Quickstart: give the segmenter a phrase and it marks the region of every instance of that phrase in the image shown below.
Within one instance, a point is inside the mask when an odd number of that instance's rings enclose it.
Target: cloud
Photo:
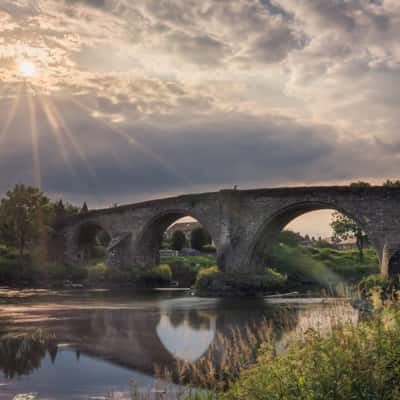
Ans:
[[[4,0],[0,7],[0,114],[5,122],[16,99],[20,96],[17,118],[0,128],[5,133],[0,161],[1,170],[11,171],[0,178],[0,192],[17,181],[32,181],[32,153],[28,99],[36,106],[43,187],[52,193],[63,193],[71,198],[80,199],[95,193],[99,203],[131,197],[137,199],[150,195],[184,192],[230,186],[272,185],[299,182],[319,182],[395,176],[398,156],[400,60],[400,3],[396,0],[375,1],[369,0],[239,0],[235,1],[157,0],[36,0]],[[35,63],[39,75],[31,80],[19,73],[18,64],[25,60]],[[65,148],[62,155],[57,127]],[[69,167],[64,158],[67,153],[69,157]],[[59,118],[49,104],[54,104]]]

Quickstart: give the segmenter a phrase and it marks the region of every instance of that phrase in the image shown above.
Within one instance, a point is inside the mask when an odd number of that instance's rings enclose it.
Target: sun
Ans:
[[[38,74],[37,68],[35,64],[29,61],[20,61],[22,62],[18,63],[18,70],[20,74],[24,77],[29,78],[33,78],[37,76]]]

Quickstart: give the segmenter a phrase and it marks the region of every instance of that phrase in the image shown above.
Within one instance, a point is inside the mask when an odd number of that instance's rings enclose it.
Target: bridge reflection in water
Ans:
[[[271,328],[278,346],[282,348],[290,336],[297,330],[304,331],[311,327],[329,329],[336,319],[357,321],[357,314],[348,303],[327,305],[319,304],[268,304],[262,300],[229,300],[199,299],[191,297],[166,298],[152,295],[142,298],[123,298],[118,294],[117,298],[104,296],[75,298],[63,298],[34,301],[15,306],[4,306],[0,312],[0,372],[0,400],[2,391],[1,382],[16,390],[25,382],[15,380],[19,376],[29,376],[29,387],[46,389],[48,394],[55,393],[47,390],[58,390],[76,385],[90,386],[91,379],[99,386],[100,375],[104,386],[109,376],[110,385],[117,384],[116,373],[128,385],[127,372],[142,384],[151,384],[155,364],[161,368],[173,368],[180,359],[193,362],[206,355],[211,346],[219,358],[223,357],[225,349],[220,337],[231,335],[233,331],[244,331],[250,322],[254,328],[267,321]],[[94,360],[104,360],[109,365],[114,364],[112,372],[105,373],[105,364],[97,364]],[[66,376],[55,376],[51,368],[60,368]],[[28,334],[41,329],[42,339]],[[53,388],[49,375],[53,377],[58,386]],[[92,365],[91,371],[82,370],[84,365]],[[35,381],[40,375],[44,380],[40,385]],[[69,382],[63,386],[63,379]],[[63,398],[61,394],[56,398]]]

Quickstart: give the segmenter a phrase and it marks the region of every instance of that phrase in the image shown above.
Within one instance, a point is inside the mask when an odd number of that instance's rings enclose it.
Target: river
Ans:
[[[278,349],[282,349],[291,338],[310,329],[329,330],[339,320],[357,322],[358,315],[348,302],[331,299],[304,298],[300,299],[226,299],[200,298],[177,292],[139,292],[98,290],[78,291],[20,290],[0,289],[0,400],[22,400],[38,399],[43,400],[132,399],[132,390],[147,391],[155,387],[163,388],[164,381],[155,378],[155,370],[173,368],[178,361],[196,363],[212,349],[222,354],[227,342],[220,339],[236,332],[244,332],[250,328],[257,332],[268,325]]]

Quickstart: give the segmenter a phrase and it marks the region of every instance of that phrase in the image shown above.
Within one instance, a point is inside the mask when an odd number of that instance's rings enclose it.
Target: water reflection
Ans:
[[[310,328],[329,329],[337,319],[357,319],[356,313],[349,304],[343,303],[339,311],[338,305],[308,304],[268,304],[262,299],[221,300],[156,294],[135,295],[120,293],[96,292],[77,294],[60,293],[56,295],[25,298],[17,304],[6,304],[0,311],[0,393],[0,399],[9,399],[22,390],[26,392],[36,391],[46,398],[69,399],[87,399],[89,394],[104,394],[112,389],[128,395],[132,377],[139,387],[153,386],[155,367],[173,370],[180,367],[180,362],[190,363],[199,371],[211,360],[218,369],[232,355],[240,335],[250,341],[263,340],[266,333],[270,334],[281,349],[293,334]],[[249,326],[257,333],[249,336]]]
[[[3,373],[6,379],[12,380],[13,378],[31,374],[34,370],[40,367],[42,359],[48,354],[53,365],[56,359],[58,350],[57,345],[53,336],[45,337],[40,330],[31,335],[24,335],[16,337],[4,337],[0,342],[0,369]]]
[[[156,329],[156,332],[163,346],[177,359],[189,361],[195,361],[205,353],[213,342],[216,332],[216,315],[202,311],[192,310],[185,313],[162,314]]]

